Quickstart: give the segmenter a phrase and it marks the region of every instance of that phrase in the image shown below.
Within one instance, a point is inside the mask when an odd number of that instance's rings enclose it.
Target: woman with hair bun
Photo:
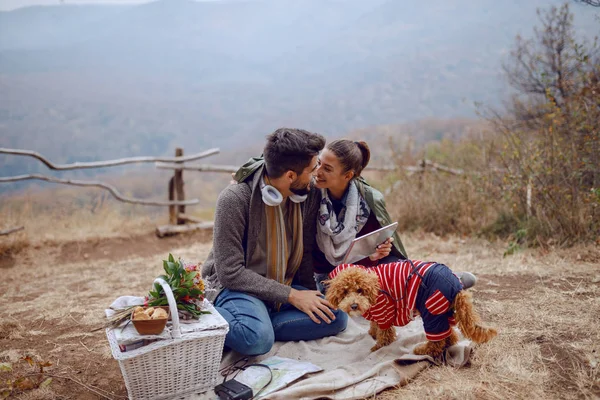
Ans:
[[[321,282],[328,279],[328,274],[341,263],[353,239],[358,236],[362,236],[392,223],[381,192],[373,188],[361,177],[361,173],[370,161],[370,151],[366,142],[341,139],[329,143],[321,153],[315,174],[314,187],[322,192],[318,212],[316,234],[317,246],[313,248],[313,263],[314,275],[317,288],[322,294],[327,290]],[[396,231],[391,238],[378,246],[375,252],[368,257],[353,263],[369,267],[384,263],[396,262],[408,258]],[[473,286],[477,278],[469,272],[455,272],[465,289]]]
[[[353,239],[376,230],[392,222],[386,208],[382,194],[371,186],[361,177],[361,173],[370,161],[370,151],[366,142],[341,139],[328,143],[320,155],[317,169],[314,174],[315,188],[321,191],[321,199],[318,212],[316,232],[317,247],[313,250],[314,273],[317,287],[322,293],[325,289],[321,283],[334,268],[341,263]],[[368,257],[355,263],[365,266],[369,266],[406,259],[406,252],[397,233],[391,238],[379,245],[376,251]]]

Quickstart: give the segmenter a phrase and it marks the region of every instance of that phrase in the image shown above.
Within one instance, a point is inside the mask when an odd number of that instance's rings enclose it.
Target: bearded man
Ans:
[[[337,334],[346,328],[348,315],[334,308],[318,291],[307,289],[314,287],[312,259],[312,251],[316,234],[315,215],[319,205],[316,191],[310,191],[312,176],[317,166],[319,152],[324,148],[325,140],[321,135],[298,129],[281,128],[269,135],[263,152],[264,160],[258,158],[255,165],[241,171],[237,184],[229,186],[220,193],[215,210],[213,247],[202,269],[202,276],[215,291],[206,293],[221,315],[228,321],[230,329],[225,339],[225,346],[245,355],[258,355],[267,353],[275,341],[312,340]]]

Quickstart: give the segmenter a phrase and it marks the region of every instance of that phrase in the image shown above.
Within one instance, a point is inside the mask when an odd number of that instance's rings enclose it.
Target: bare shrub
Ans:
[[[494,141],[489,135],[468,135],[460,141],[447,140],[431,143],[413,155],[408,155],[406,149],[397,150],[396,162],[401,166],[415,165],[415,159],[425,158],[462,170],[463,174],[457,175],[429,169],[419,173],[410,173],[402,172],[390,178],[393,188],[386,197],[391,213],[398,221],[401,230],[410,230],[421,229],[441,235],[450,234],[472,235],[484,233],[483,228],[494,223],[505,204],[501,193],[500,178],[492,166],[497,158]]]

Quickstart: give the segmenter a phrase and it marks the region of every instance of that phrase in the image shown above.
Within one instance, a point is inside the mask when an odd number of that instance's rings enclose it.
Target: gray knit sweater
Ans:
[[[251,176],[243,182],[229,186],[220,193],[216,204],[213,237],[213,247],[202,267],[202,275],[209,287],[217,290],[207,292],[207,298],[213,302],[223,288],[246,293],[265,301],[287,303],[291,288],[265,276],[266,267],[263,271],[256,271],[246,267],[253,254],[259,233],[261,232],[262,216],[265,206],[262,200],[259,183],[264,167],[261,167]],[[316,235],[315,224],[318,207],[317,190],[311,190],[306,201],[301,203],[303,219],[304,256],[293,282],[314,290],[312,252]]]

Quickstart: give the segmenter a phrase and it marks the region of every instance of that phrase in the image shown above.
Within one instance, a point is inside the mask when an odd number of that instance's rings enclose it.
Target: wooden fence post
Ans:
[[[182,175],[183,171],[182,169],[176,169],[173,177],[169,181],[169,200],[172,201],[176,198],[179,200],[185,200],[183,177]],[[176,206],[172,205],[169,208],[169,223],[172,225],[178,225],[185,224],[186,220],[179,218],[179,215],[185,213],[185,205]],[[176,148],[175,153],[175,157],[179,157],[183,156],[183,148]],[[178,162],[178,164],[182,164],[182,162]]]
[[[174,184],[176,192],[176,198],[180,201],[185,200],[184,188],[183,173],[183,169],[176,169],[174,175]],[[179,225],[185,224],[186,220],[178,217],[182,214],[185,214],[185,205],[177,206],[177,219],[176,223]],[[183,148],[176,148],[175,157],[183,157]],[[178,162],[178,164],[183,164],[183,162]]]
[[[176,212],[177,210],[175,205],[169,205],[169,224],[172,225],[176,225],[177,221],[177,217]],[[169,193],[169,201],[173,201],[175,197],[174,194],[174,176],[169,179],[168,189]]]
[[[424,176],[426,171],[426,168],[427,164],[425,159],[422,159],[419,164],[420,164],[420,168],[421,168],[419,176],[419,180],[418,185],[419,189],[422,189],[423,185]]]

